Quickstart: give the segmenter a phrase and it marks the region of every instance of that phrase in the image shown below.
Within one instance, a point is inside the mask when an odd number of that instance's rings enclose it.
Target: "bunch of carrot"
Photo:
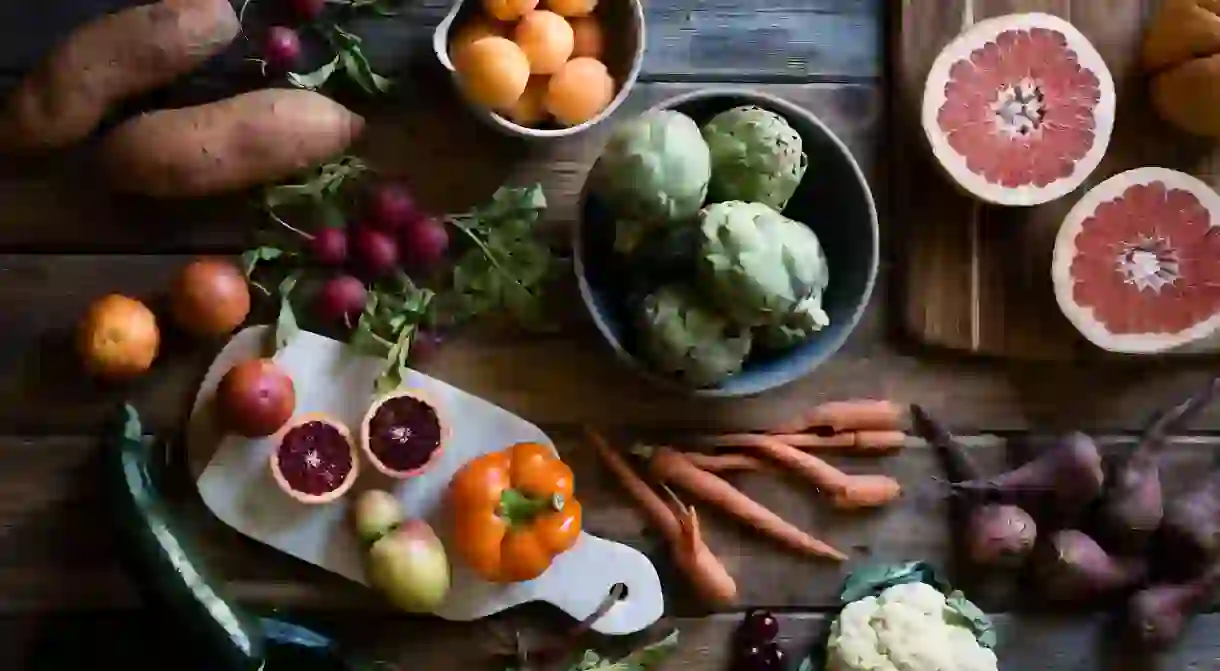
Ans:
[[[855,510],[886,505],[901,495],[901,485],[890,476],[847,474],[810,452],[829,449],[847,453],[873,454],[902,448],[906,438],[900,427],[905,424],[906,408],[886,401],[858,400],[821,404],[773,433],[740,433],[697,436],[691,441],[697,445],[718,450],[712,453],[679,450],[665,446],[636,444],[631,451],[645,461],[647,474],[659,482],[668,502],[655,492],[597,432],[588,429],[589,437],[608,469],[612,471],[671,546],[676,561],[704,600],[716,605],[731,604],[736,598],[736,583],[702,540],[694,508],[683,504],[668,486],[672,485],[705,502],[718,507],[763,534],[802,554],[842,561],[848,558],[843,552],[800,529],[737,489],[718,474],[734,471],[760,471],[770,468],[770,461],[812,482],[837,509]],[[724,451],[727,447],[750,451],[754,454]]]

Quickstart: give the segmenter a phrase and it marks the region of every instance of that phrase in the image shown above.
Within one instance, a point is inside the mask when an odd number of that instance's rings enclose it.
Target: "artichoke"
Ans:
[[[648,229],[667,223],[694,219],[705,200],[711,173],[710,155],[696,122],[683,114],[666,109],[647,113],[617,126],[589,175],[591,192],[606,203],[620,221],[618,231],[629,235],[616,235],[616,248],[628,252]]]
[[[829,280],[827,261],[817,236],[806,225],[786,217],[766,204],[729,201],[708,206],[701,212],[699,258],[699,273],[713,302],[738,325],[748,327],[794,325],[808,333],[823,327],[829,322],[819,303]]]
[[[752,340],[750,330],[738,328],[703,302],[693,291],[682,285],[665,285],[645,297],[639,304],[635,321],[642,353],[657,369],[695,387],[713,386],[740,370],[750,351]]]
[[[709,192],[713,201],[737,200],[763,203],[782,211],[799,186],[807,167],[807,160],[800,135],[782,116],[755,106],[744,106],[728,110],[713,117],[702,129],[702,134],[710,149],[712,170]]]
[[[819,292],[800,302],[797,306],[782,323],[761,326],[757,329],[756,338],[758,343],[765,348],[773,350],[787,349],[805,340],[814,333],[829,325],[829,317],[822,307],[822,294]]]

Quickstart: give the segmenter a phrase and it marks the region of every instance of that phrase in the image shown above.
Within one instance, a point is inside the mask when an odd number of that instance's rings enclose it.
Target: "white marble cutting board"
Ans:
[[[352,493],[332,504],[308,507],[289,498],[273,484],[267,466],[272,445],[270,440],[224,436],[196,482],[203,500],[218,518],[247,536],[354,581],[364,583],[361,550],[353,538],[346,514],[349,501],[361,490],[374,487],[395,490],[409,515],[425,518],[447,542],[449,523],[437,506],[453,473],[467,460],[523,440],[553,445],[538,427],[497,406],[414,370],[405,385],[426,390],[448,416],[452,434],[441,458],[425,475],[401,482],[389,480],[366,465]],[[434,614],[449,620],[471,621],[526,602],[550,602],[579,621],[593,613],[616,582],[626,585],[628,594],[592,625],[596,632],[613,635],[636,633],[659,619],[663,611],[663,595],[656,569],[643,554],[627,546],[583,533],[574,548],[558,557],[546,573],[535,580],[501,587],[478,579],[450,553],[454,581],[447,599]],[[297,390],[296,414],[323,411],[348,423],[355,433],[368,405],[381,361],[355,355],[341,342],[302,331],[275,358],[291,374]],[[192,416],[193,425],[212,413],[205,411],[223,374],[237,361],[257,356],[266,327],[252,327],[236,335],[211,365],[198,394]],[[192,429],[189,440],[198,441],[209,432]],[[207,448],[190,444],[193,454]]]

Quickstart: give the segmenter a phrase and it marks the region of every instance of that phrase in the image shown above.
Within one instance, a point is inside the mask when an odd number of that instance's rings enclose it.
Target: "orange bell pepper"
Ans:
[[[581,531],[582,507],[573,495],[573,472],[549,447],[534,443],[518,443],[498,452],[486,454],[467,463],[455,474],[448,487],[448,503],[454,518],[453,549],[476,574],[490,582],[507,583],[531,580],[545,572],[555,557],[571,548],[576,542]]]

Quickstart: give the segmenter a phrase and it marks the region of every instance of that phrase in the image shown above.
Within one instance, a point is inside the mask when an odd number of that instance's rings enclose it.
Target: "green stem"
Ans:
[[[552,494],[539,497],[530,496],[516,489],[507,489],[502,493],[497,515],[514,527],[528,525],[539,515],[549,512],[560,512],[564,507],[565,501],[563,496],[559,494]]]

